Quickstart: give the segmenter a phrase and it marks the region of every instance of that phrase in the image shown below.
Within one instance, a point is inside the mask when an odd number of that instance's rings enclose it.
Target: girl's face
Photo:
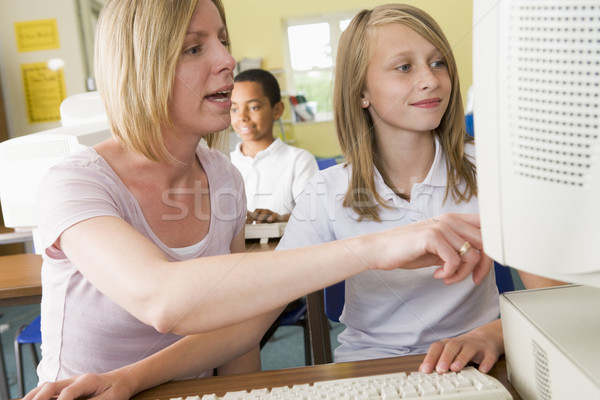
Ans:
[[[390,131],[429,132],[438,126],[447,108],[451,92],[451,81],[443,54],[422,36],[407,26],[397,23],[374,27],[371,32],[373,43],[372,53],[366,72],[366,84],[363,93],[363,107],[369,110],[377,132]]]
[[[230,123],[231,92],[233,88],[233,73],[236,63],[227,48],[228,39],[225,27],[222,23],[219,13],[215,5],[209,0],[199,0],[197,7],[187,30],[179,60],[176,67],[172,98],[169,107],[173,123],[177,132],[185,133],[204,134],[220,131],[228,127]]]

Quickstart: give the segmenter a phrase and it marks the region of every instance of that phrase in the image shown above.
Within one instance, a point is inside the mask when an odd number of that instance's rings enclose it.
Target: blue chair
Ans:
[[[339,322],[339,318],[343,310],[344,305],[345,289],[345,281],[343,281],[328,287],[324,289],[324,312],[328,319],[335,322]]]
[[[23,397],[25,393],[25,386],[23,368],[23,363],[21,350],[23,345],[29,345],[30,347],[34,363],[37,367],[39,363],[39,358],[35,344],[41,344],[41,316],[37,316],[29,325],[24,325],[17,331],[14,343],[16,363],[17,373],[17,386],[19,397]]]
[[[335,165],[337,164],[337,162],[336,158],[316,158],[319,170],[322,170]]]
[[[469,136],[474,136],[474,127],[473,114],[466,114],[465,117],[465,121],[467,134],[471,135]]]
[[[260,342],[260,348],[262,349],[272,337],[279,326],[298,326],[303,327],[305,355],[305,361],[306,365],[311,365],[311,344],[309,327],[306,315],[307,315],[307,302],[305,298],[301,298],[291,303],[290,303],[273,324],[267,330]]]
[[[498,290],[500,294],[505,292],[514,291],[515,287],[510,267],[506,267],[494,261],[494,270],[496,279],[496,283]]]

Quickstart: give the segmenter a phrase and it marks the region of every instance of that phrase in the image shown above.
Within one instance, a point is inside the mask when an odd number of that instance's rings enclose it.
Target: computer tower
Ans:
[[[591,399],[600,399],[600,289],[575,285],[510,292],[501,295],[500,302],[507,368],[510,382],[524,400]]]

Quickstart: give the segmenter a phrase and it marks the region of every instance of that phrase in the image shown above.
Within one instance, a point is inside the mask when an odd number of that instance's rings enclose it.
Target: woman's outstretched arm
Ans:
[[[478,284],[491,269],[491,260],[476,251],[469,251],[462,256],[457,253],[466,240],[476,249],[482,248],[478,216],[473,214],[447,214],[435,221],[429,220],[374,234],[357,237],[305,248],[273,252],[235,254],[202,258],[179,262],[169,262],[160,250],[124,221],[113,217],[98,217],[83,221],[65,230],[57,244],[95,287],[139,319],[160,331],[186,335],[210,331],[241,322],[280,308],[299,297],[369,269],[419,268],[434,265],[441,265],[433,276],[450,284],[471,276]]]

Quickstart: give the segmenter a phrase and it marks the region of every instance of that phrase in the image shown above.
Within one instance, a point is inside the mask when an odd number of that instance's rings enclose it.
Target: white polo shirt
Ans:
[[[241,151],[241,141],[230,154],[232,162],[241,173],[244,181],[248,210],[253,211],[258,208],[268,209],[282,215],[291,213],[295,205],[295,200],[301,193],[306,183],[318,170],[318,166],[314,157],[311,153],[305,150],[285,144],[278,137],[268,148],[257,153],[255,157],[246,156]]]
[[[346,280],[344,309],[340,319],[347,327],[337,338],[341,344],[335,351],[335,362],[388,357],[426,352],[433,342],[462,334],[496,319],[499,314],[498,294],[493,273],[489,274],[480,285],[475,286],[470,278],[447,287],[442,281],[431,277],[436,267],[414,270],[368,271]],[[380,222],[365,220],[358,222],[358,216],[353,210],[342,206],[344,196],[348,188],[351,167],[341,164],[322,171],[306,185],[305,191],[299,198],[278,249],[296,248],[375,232],[423,220],[446,213],[478,213],[477,198],[456,205],[451,196],[443,203],[447,183],[445,158],[436,142],[436,155],[432,166],[424,181],[413,185],[410,202],[399,198],[383,181],[380,174],[376,171],[376,188],[391,209],[379,207]],[[467,154],[474,155],[474,146],[468,145]]]

